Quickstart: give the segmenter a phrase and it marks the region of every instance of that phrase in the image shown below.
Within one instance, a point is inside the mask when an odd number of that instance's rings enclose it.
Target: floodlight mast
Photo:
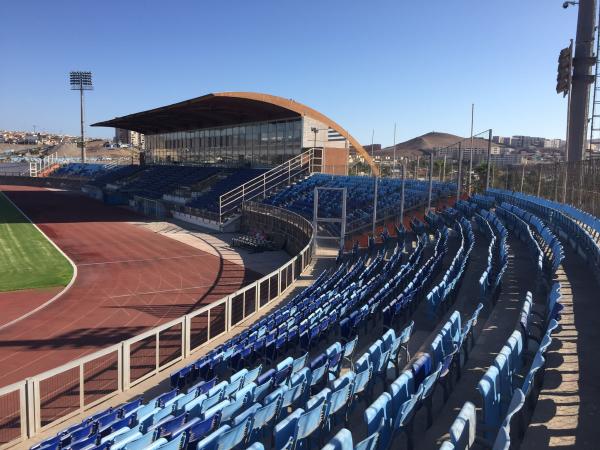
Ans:
[[[80,122],[81,140],[80,144],[81,148],[81,162],[85,164],[86,156],[84,134],[84,90],[93,90],[92,77],[92,73],[89,71],[70,71],[70,82],[71,90],[80,90]]]

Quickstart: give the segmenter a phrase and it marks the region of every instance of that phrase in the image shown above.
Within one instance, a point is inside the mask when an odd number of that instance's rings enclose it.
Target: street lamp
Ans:
[[[81,140],[80,144],[81,148],[81,162],[84,163],[86,157],[85,152],[84,129],[84,90],[93,90],[92,77],[92,73],[89,71],[70,71],[70,82],[71,90],[80,90],[80,118]]]

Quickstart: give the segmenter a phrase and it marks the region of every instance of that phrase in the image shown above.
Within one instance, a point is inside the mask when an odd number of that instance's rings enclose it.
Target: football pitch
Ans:
[[[0,192],[0,292],[37,288],[64,286],[68,284],[73,274],[73,269],[69,261],[39,232],[37,228],[12,205],[4,193]]]

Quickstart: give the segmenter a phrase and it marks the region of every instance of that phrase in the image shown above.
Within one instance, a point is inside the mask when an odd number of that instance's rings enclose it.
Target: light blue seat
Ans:
[[[347,428],[342,428],[333,437],[321,450],[354,450],[352,434]]]
[[[355,445],[354,450],[375,450],[383,447],[379,446],[380,433],[377,432],[370,435],[360,442]]]
[[[225,387],[224,392],[224,397],[227,398],[232,396],[233,395],[243,386],[244,382],[244,376],[242,375],[237,377],[234,381],[232,381]]]
[[[408,450],[412,450],[414,446],[413,432],[414,416],[416,412],[417,403],[419,402],[422,390],[422,384],[418,391],[409,399],[401,405],[393,422],[392,433],[392,441],[394,441],[396,435],[403,432],[406,436]]]
[[[545,363],[545,358],[538,352],[535,356],[530,368],[525,378],[521,389],[526,398],[530,398],[530,404],[533,405],[535,404],[535,395],[531,395],[533,390],[536,388],[536,377],[541,369],[542,370]]]
[[[408,370],[401,373],[399,377],[390,385],[390,392],[392,399],[391,408],[394,418],[401,405],[415,393],[414,382],[412,371]]]
[[[348,364],[351,370],[353,370],[353,364],[352,357],[356,349],[358,342],[358,336],[355,336],[352,340],[348,341],[344,346],[343,360],[348,362]]]
[[[310,443],[306,446],[304,441],[314,437],[313,434],[319,432],[323,426],[328,405],[326,396],[321,396],[320,398],[316,398],[315,401],[309,403],[305,412],[298,417],[296,433],[296,446],[300,446],[302,448],[310,448]]]
[[[229,450],[237,448],[246,442],[249,434],[252,417],[246,417],[246,419],[219,435],[216,440],[217,442],[217,450]]]
[[[450,431],[450,440],[456,449],[468,449],[472,448],[475,442],[476,434],[476,413],[474,404],[470,402],[465,402],[458,415],[451,426]]]
[[[295,374],[305,367],[308,356],[308,352],[303,355],[295,359],[294,360],[292,366],[292,374]]]
[[[113,444],[111,445],[111,449],[119,450],[125,447],[128,443],[136,440],[143,436],[137,427],[136,427],[125,433],[115,436],[113,440]]]
[[[499,371],[495,366],[490,366],[478,384],[477,388],[482,397],[483,403],[483,412],[484,436],[489,440],[493,439],[501,421],[500,400]]]
[[[207,418],[211,417],[217,413],[222,413],[222,410],[233,402],[228,401],[230,400],[225,399],[203,412],[200,417],[202,420],[206,420]]]
[[[304,409],[298,408],[292,412],[289,416],[275,425],[274,432],[275,450],[281,450],[294,447],[296,440],[296,430],[299,417],[304,413]]]
[[[226,405],[220,408],[221,412],[221,422],[226,423],[234,417],[237,413],[241,411],[245,404],[244,398],[233,401],[231,401]],[[214,414],[216,411],[211,410],[210,411]],[[209,413],[209,417],[213,414]]]
[[[499,374],[498,378],[500,394],[501,411],[505,411],[512,396],[513,388],[513,379],[510,364],[510,349],[506,346],[504,346],[498,355],[497,354],[492,364],[498,369]]]
[[[226,432],[230,429],[230,425],[225,425],[220,427],[209,435],[197,443],[196,450],[217,450],[217,441],[220,435]]]
[[[247,373],[248,373],[248,369],[244,368],[235,373],[231,375],[229,380],[229,384],[231,384],[239,380],[240,379],[244,379]]]
[[[352,378],[348,376],[344,377],[341,377],[333,382],[333,389],[329,398],[329,406],[327,412],[328,420],[327,418],[327,423],[330,429],[336,422],[336,418],[339,416],[343,416],[345,420],[345,413],[350,403],[353,388],[352,383]]]
[[[174,402],[173,407],[174,411],[177,413],[183,412],[184,410],[184,406],[196,398],[197,392],[198,391],[194,390],[193,391],[181,396]]]
[[[249,371],[245,374],[244,381],[245,379],[244,385],[246,385],[250,383],[256,382],[262,371],[262,365],[260,365]]]
[[[234,401],[242,400],[244,404],[254,401],[254,393],[256,389],[256,383],[252,382],[248,384],[245,383],[243,388],[237,391],[233,396]]]
[[[259,408],[254,411],[250,440],[256,440],[270,433],[271,428],[278,419],[282,402],[282,395],[280,394],[270,402]]]
[[[101,438],[100,443],[101,444],[105,443],[106,442],[113,442],[117,436],[123,435],[131,432],[133,430],[129,427],[125,426],[126,427],[121,427],[113,431],[109,434]],[[137,428],[134,430],[137,431]]]
[[[200,415],[202,415],[215,406],[225,400],[224,393],[224,389],[214,392],[212,396],[208,396],[201,404],[199,409],[200,411]]]
[[[440,363],[434,372],[427,376],[423,382],[420,387],[421,392],[419,402],[425,404],[427,411],[427,427],[430,427],[433,421],[432,413],[433,407],[432,401],[436,385],[441,373],[443,365]]]
[[[187,444],[187,433],[181,433],[180,435],[175,437],[170,441],[161,445],[158,449],[163,450],[177,450],[184,449]]]
[[[157,448],[166,443],[167,443],[167,440],[163,438],[154,441],[154,433],[150,432],[152,433],[147,433],[135,440],[130,442],[123,447],[126,450],[152,450]]]
[[[377,448],[382,449],[387,449],[390,443],[392,432],[391,428],[393,419],[392,414],[392,397],[388,392],[383,392],[365,411],[364,418],[367,428],[367,434],[372,435],[375,433],[379,433],[378,440],[378,444]]]
[[[246,450],[265,450],[263,443],[257,442],[253,443],[253,444],[246,448]]]
[[[202,394],[187,403],[183,405],[183,412],[188,413],[192,417],[199,417],[202,409],[202,405],[207,398],[206,394]]]
[[[171,414],[172,410],[165,408],[156,410],[153,414],[149,415],[142,419],[138,419],[138,423],[140,430],[143,434],[151,427],[161,422],[169,419],[173,417]]]

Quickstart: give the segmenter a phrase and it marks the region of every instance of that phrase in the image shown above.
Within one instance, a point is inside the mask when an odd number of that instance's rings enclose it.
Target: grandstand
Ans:
[[[269,293],[273,286],[270,278],[260,281],[250,297],[233,294],[232,323],[243,326],[221,328],[207,310],[207,320],[219,328],[197,340],[192,332],[193,347],[202,349],[144,383],[143,390],[133,389],[86,412],[80,412],[66,424],[52,426],[38,437],[32,449],[70,448],[153,449],[189,448],[208,449],[252,448],[409,449],[525,448],[542,446],[545,438],[536,427],[547,414],[548,404],[537,399],[551,399],[556,382],[543,375],[560,370],[555,357],[569,341],[573,310],[566,290],[574,278],[565,263],[580,259],[590,273],[598,274],[600,259],[597,219],[565,205],[507,191],[491,190],[482,195],[475,195],[437,213],[430,211],[402,235],[371,248],[344,254],[336,263],[316,259],[310,282],[304,288],[285,291],[310,260],[304,252],[297,271],[281,273],[275,285],[283,300]],[[356,210],[369,201],[361,184],[351,177],[334,177],[315,174],[265,199],[266,206],[286,207],[309,218],[310,193],[319,179],[356,191]],[[580,426],[594,426],[581,417],[592,406],[589,399],[579,398]],[[576,280],[583,302],[591,294],[581,290],[595,281]],[[579,345],[589,347],[589,329],[582,328]],[[422,194],[417,185],[411,185],[417,202]],[[278,302],[255,316],[272,298]],[[440,196],[449,187],[439,184]],[[192,181],[198,172],[188,170]]]

